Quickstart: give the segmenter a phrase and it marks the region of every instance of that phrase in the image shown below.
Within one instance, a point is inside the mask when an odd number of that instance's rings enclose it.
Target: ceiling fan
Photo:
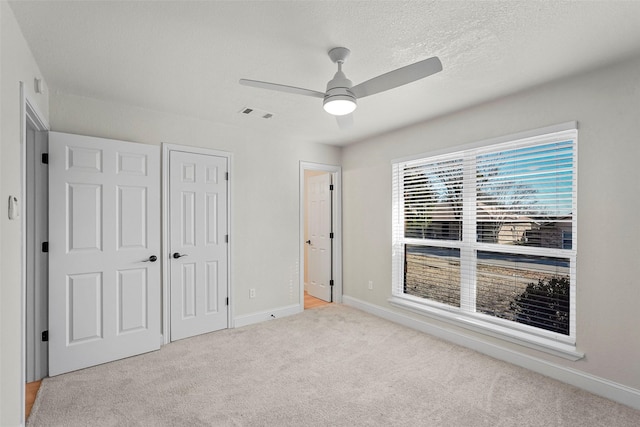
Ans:
[[[331,60],[338,65],[338,70],[327,85],[326,92],[322,92],[292,86],[247,79],[240,79],[239,83],[243,85],[324,99],[323,100],[324,111],[336,116],[339,127],[345,128],[353,124],[352,112],[357,108],[357,100],[374,94],[398,87],[429,76],[442,70],[442,64],[436,56],[391,71],[354,86],[342,71],[342,66],[350,54],[350,50],[344,47],[337,47],[330,50],[328,54]]]

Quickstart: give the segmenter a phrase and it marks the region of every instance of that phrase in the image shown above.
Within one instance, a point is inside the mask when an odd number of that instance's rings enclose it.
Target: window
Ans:
[[[410,303],[412,307],[453,319],[461,319],[488,330],[505,332],[525,340],[535,337],[564,344],[575,344],[576,180],[577,130],[566,129],[557,132],[471,148],[461,151],[393,163],[393,263],[394,269],[393,300],[400,305]]]

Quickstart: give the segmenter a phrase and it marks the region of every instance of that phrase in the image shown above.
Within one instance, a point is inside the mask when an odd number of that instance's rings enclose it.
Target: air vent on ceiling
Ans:
[[[238,112],[241,114],[257,118],[268,119],[272,118],[274,116],[273,113],[270,113],[266,111],[253,108],[245,107]]]

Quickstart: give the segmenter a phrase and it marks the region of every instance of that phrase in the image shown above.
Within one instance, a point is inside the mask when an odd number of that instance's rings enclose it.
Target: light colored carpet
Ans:
[[[296,315],[238,329],[226,330],[172,343],[155,352],[44,380],[28,422],[28,426],[589,426],[640,426],[640,411],[598,397],[573,387],[348,307],[333,304]]]

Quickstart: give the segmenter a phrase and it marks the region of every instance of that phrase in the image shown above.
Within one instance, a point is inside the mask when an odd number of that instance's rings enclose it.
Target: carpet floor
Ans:
[[[581,426],[640,426],[640,412],[557,381],[345,306],[334,304],[295,315],[241,328],[225,330],[171,343],[154,352],[43,380],[27,426],[37,426]]]

